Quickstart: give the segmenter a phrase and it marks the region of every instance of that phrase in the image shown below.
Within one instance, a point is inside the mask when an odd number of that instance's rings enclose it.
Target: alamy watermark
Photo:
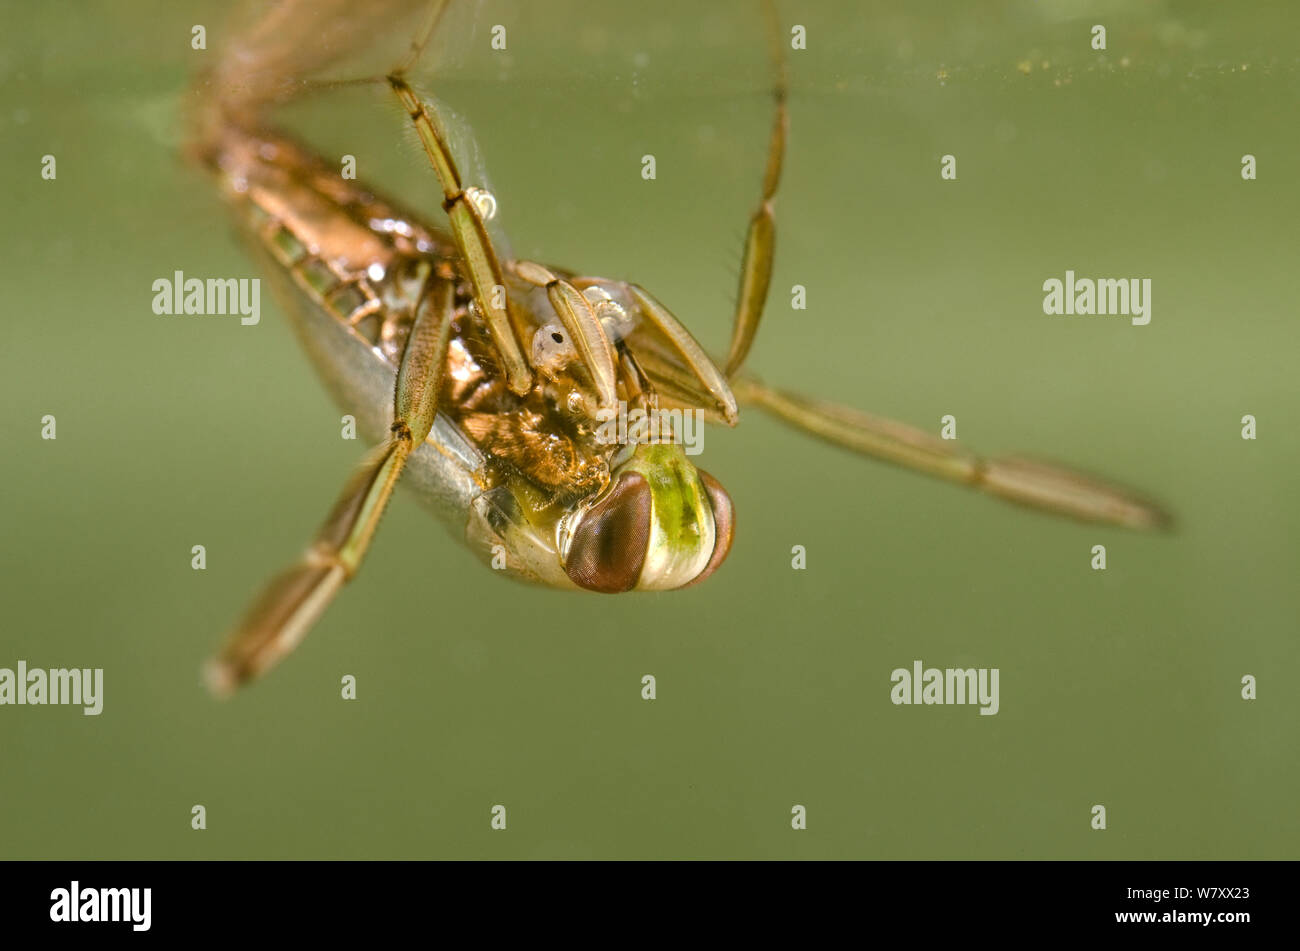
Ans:
[[[634,443],[665,443],[676,442],[682,444],[686,455],[699,455],[703,449],[704,418],[701,409],[645,409],[638,407],[629,410],[625,401],[619,401],[617,408],[602,408],[596,412],[597,428],[595,434],[596,441],[605,445],[624,445]]]
[[[242,325],[256,325],[260,320],[260,278],[207,278],[185,278],[183,271],[176,270],[172,278],[159,278],[152,283],[154,294],[152,308],[155,315],[170,315],[217,316],[240,315]]]
[[[895,669],[891,675],[891,699],[894,704],[980,704],[980,715],[996,715],[999,710],[999,668],[924,668],[921,660],[915,660],[911,670],[904,668]]]
[[[151,888],[83,888],[79,881],[72,880],[69,888],[58,888],[51,891],[50,919],[54,922],[129,922],[136,932],[149,931],[151,926]]]
[[[1044,292],[1043,311],[1047,315],[1113,316],[1130,317],[1133,325],[1145,325],[1150,323],[1152,282],[1150,278],[1115,279],[1107,278],[1076,278],[1074,270],[1066,270],[1064,281],[1052,277],[1041,285]]]
[[[62,669],[29,668],[24,660],[18,660],[16,669],[0,668],[0,705],[81,705],[85,716],[98,716],[103,710],[103,668]]]

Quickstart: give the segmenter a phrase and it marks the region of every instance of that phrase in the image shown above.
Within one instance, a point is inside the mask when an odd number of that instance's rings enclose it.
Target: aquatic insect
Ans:
[[[441,21],[446,0],[430,2],[408,55],[381,78],[412,124],[443,193],[442,227],[351,179],[269,124],[269,115],[295,79],[327,64],[333,55],[323,40],[344,24],[358,34],[409,0],[385,0],[358,11],[340,0],[280,3],[200,84],[190,152],[219,182],[258,251],[303,344],[335,398],[378,445],[356,469],[303,558],[271,581],[209,668],[211,687],[222,693],[261,674],[294,647],[361,564],[399,477],[486,561],[516,578],[549,586],[606,593],[675,589],[699,583],[717,571],[732,545],[736,519],[731,500],[719,481],[693,464],[672,430],[622,444],[602,439],[600,422],[618,409],[694,411],[724,426],[738,423],[740,405],[752,405],[829,442],[1010,500],[1077,518],[1146,529],[1165,523],[1160,509],[1122,490],[1055,466],[1015,459],[983,459],[912,427],[775,389],[741,372],[764,310],[774,254],[774,207],[787,139],[787,68],[774,48],[773,120],[756,208],[749,222],[730,344],[725,360],[715,361],[666,307],[639,285],[499,255],[486,224],[496,207],[492,195],[464,180],[437,105],[418,96],[407,78]],[[305,16],[318,42],[303,42]]]

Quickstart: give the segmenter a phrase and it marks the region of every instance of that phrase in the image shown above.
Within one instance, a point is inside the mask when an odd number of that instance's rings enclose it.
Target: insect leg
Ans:
[[[661,374],[660,383],[669,382],[668,378],[679,377],[671,382],[684,384],[683,389],[689,391],[691,381],[702,384],[708,394],[716,401],[714,411],[727,426],[735,426],[738,420],[736,400],[723,375],[714,362],[688,331],[662,304],[643,288],[629,283],[629,288],[644,318],[661,336],[671,349],[672,361],[658,360],[648,351],[638,357],[641,362]],[[674,367],[674,363],[680,364],[680,369]],[[683,377],[681,370],[687,371]]]
[[[448,0],[433,0],[428,5],[425,18],[420,31],[411,42],[408,52],[401,64],[393,71],[398,75],[402,75],[411,69],[417,63],[434,32],[448,4]]]
[[[510,264],[512,272],[534,286],[544,289],[553,310],[573,342],[580,358],[592,379],[599,409],[613,408],[617,396],[613,345],[588,301],[572,284],[558,277],[544,266],[528,261],[515,261]]]
[[[409,455],[425,441],[433,425],[454,310],[454,287],[451,282],[438,280],[428,287],[418,309],[397,375],[394,419],[388,441],[371,452],[351,477],[309,549],[298,562],[269,583],[207,671],[209,686],[222,695],[265,672],[296,646],[346,582],[356,574]]]
[[[1157,505],[1118,487],[1056,465],[1012,457],[988,459],[967,452],[911,426],[846,407],[772,389],[748,376],[732,380],[732,389],[741,402],[764,410],[791,425],[838,446],[986,492],[1012,502],[1085,521],[1107,523],[1135,529],[1170,528],[1173,519]]]
[[[756,335],[768,293],[774,256],[775,228],[773,201],[779,185],[788,127],[786,68],[772,6],[768,3],[772,52],[776,73],[774,88],[775,112],[769,142],[767,163],[759,203],[750,220],[747,231],[731,340],[724,370],[729,379],[736,374],[744,362]]]
[[[482,212],[465,189],[435,108],[419,99],[399,70],[386,78],[414,124],[424,149],[439,179],[444,195],[443,205],[449,217],[453,236],[468,273],[476,304],[486,323],[506,376],[509,389],[518,394],[525,394],[532,387],[532,372],[525,358],[505,290],[501,266],[485,226]]]

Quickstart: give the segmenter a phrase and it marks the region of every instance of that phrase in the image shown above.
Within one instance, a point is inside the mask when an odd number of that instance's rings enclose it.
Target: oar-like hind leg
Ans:
[[[222,695],[259,676],[294,649],[344,585],[356,575],[407,460],[429,435],[437,412],[437,400],[448,347],[455,300],[453,284],[434,277],[426,287],[397,374],[393,424],[387,442],[370,452],[346,485],[310,547],[298,562],[270,581],[216,658],[207,665],[207,681],[214,692]]]
[[[1166,529],[1172,526],[1172,517],[1159,506],[1131,492],[1061,466],[1013,457],[983,458],[908,425],[842,406],[774,389],[748,376],[732,380],[732,389],[740,403],[762,409],[798,429],[852,451],[983,491],[1012,502],[1085,521],[1107,523],[1135,529]]]

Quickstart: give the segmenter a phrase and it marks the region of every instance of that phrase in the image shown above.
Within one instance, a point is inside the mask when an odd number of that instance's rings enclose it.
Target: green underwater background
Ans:
[[[781,22],[805,26],[806,50],[788,50],[790,124],[771,297],[749,367],[766,381],[932,429],[953,414],[960,442],[984,453],[1028,452],[1102,474],[1161,499],[1178,517],[1176,532],[1151,536],[1046,517],[819,443],[751,410],[735,430],[709,429],[701,462],[733,495],[739,527],[730,559],[707,583],[681,592],[610,597],[533,589],[498,578],[400,492],[362,570],[294,655],[263,681],[223,703],[203,691],[199,668],[265,578],[299,554],[365,447],[339,438],[339,418],[264,281],[260,321],[154,315],[152,281],[173,275],[259,277],[216,188],[179,156],[188,83],[228,42],[225,4],[13,5],[0,49],[0,192],[5,289],[0,349],[0,666],[104,668],[104,711],[0,705],[0,858],[1295,859],[1300,850],[1297,680],[1300,546],[1296,251],[1300,201],[1300,96],[1294,3],[907,2],[784,4]],[[726,347],[745,223],[758,196],[771,113],[764,22],[753,4],[488,3],[460,15],[446,62],[420,78],[475,134],[514,254],[646,286],[714,352]],[[355,153],[361,177],[439,220],[437,184],[398,108],[370,89],[354,87],[294,107],[284,120],[326,154]],[[1066,273],[1152,280],[1151,321],[1044,315],[1042,283]],[[891,671],[924,665],[1000,669],[1000,710],[891,704]],[[507,51],[490,49],[489,26],[507,26]],[[957,180],[940,179],[942,156],[956,156]],[[191,49],[192,25],[206,25],[206,51]],[[642,155],[656,155],[656,180],[641,179]],[[343,676],[356,677],[357,700],[340,698]],[[1106,26],[1106,51],[1091,48],[1093,25]],[[1107,569],[1092,570],[1093,545],[1106,546]],[[43,416],[56,416],[57,439],[41,439]],[[806,288],[806,310],[790,308],[792,286]],[[206,807],[206,830],[191,829],[193,805]],[[1257,157],[1257,180],[1240,175],[1245,154]],[[191,569],[191,546],[202,544],[208,567]],[[504,832],[489,825],[496,804],[508,810]],[[56,156],[57,179],[41,178],[44,155]]]

